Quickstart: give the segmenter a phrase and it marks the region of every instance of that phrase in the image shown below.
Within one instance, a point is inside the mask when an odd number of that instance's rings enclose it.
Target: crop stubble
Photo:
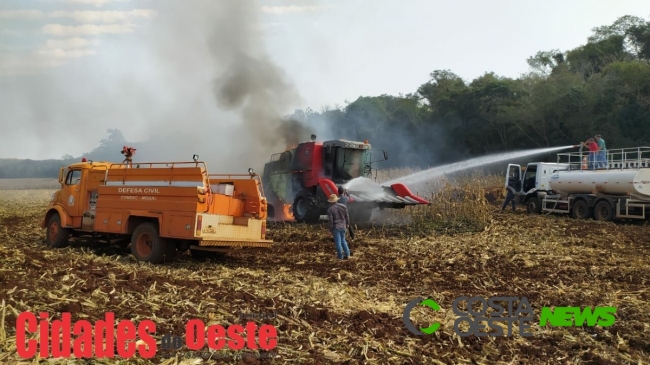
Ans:
[[[0,297],[0,324],[0,363],[17,363],[21,360],[15,352],[15,320],[20,311],[47,311],[56,316],[71,311],[73,319],[100,320],[108,310],[115,313],[116,321],[152,319],[157,323],[157,337],[166,332],[181,335],[188,319],[199,318],[208,323],[236,323],[237,313],[276,310],[279,316],[271,322],[279,328],[278,359],[232,360],[243,363],[370,363],[449,364],[460,363],[599,364],[640,363],[647,362],[650,344],[648,237],[650,233],[648,225],[581,222],[563,217],[492,214],[481,232],[448,234],[401,226],[378,225],[359,228],[356,239],[351,242],[352,260],[336,262],[332,241],[324,226],[307,226],[296,224],[275,224],[268,228],[276,246],[267,254],[237,253],[213,262],[198,262],[185,255],[169,265],[155,266],[138,263],[130,254],[116,247],[82,243],[58,250],[44,248],[42,230],[38,227],[50,190],[0,191]],[[526,296],[535,310],[537,321],[542,306],[617,306],[616,322],[612,327],[541,329],[533,323],[534,338],[460,338],[453,334],[454,315],[450,309],[451,301],[458,296]],[[444,308],[435,314],[418,308],[412,315],[416,325],[424,326],[436,319],[444,325],[433,336],[412,336],[400,320],[405,304],[417,296],[434,298]],[[139,363],[183,363],[179,360],[158,357],[152,360],[134,359]],[[98,360],[102,363],[112,363],[116,360]]]

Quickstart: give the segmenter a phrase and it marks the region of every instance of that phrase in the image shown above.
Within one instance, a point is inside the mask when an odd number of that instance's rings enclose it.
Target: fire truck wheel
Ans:
[[[131,246],[131,250],[134,256],[139,260],[156,264],[171,260],[173,258],[176,248],[172,243],[165,239],[160,239],[158,231],[154,224],[147,222],[139,225],[135,230],[132,236]]]
[[[61,222],[60,217],[58,213],[54,213],[48,222],[47,228],[46,239],[46,244],[51,247],[58,248],[62,248],[67,246],[70,233],[70,230],[61,227]]]

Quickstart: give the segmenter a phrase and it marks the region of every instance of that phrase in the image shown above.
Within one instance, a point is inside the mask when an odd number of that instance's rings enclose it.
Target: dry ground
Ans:
[[[582,222],[555,216],[529,216],[523,211],[504,215],[489,213],[480,232],[447,234],[434,231],[435,225],[420,227],[378,225],[360,228],[351,243],[352,259],[336,262],[332,240],[323,227],[276,223],[269,228],[275,246],[265,254],[237,253],[212,262],[196,262],[187,255],[168,265],[139,264],[129,253],[111,246],[78,243],[63,249],[47,249],[43,243],[43,231],[38,227],[51,190],[5,191],[0,192],[0,364],[21,362],[15,351],[15,324],[18,313],[25,311],[48,311],[57,317],[62,312],[73,312],[73,321],[84,317],[93,322],[103,318],[105,312],[113,311],[117,319],[155,319],[158,335],[170,332],[181,334],[188,319],[199,318],[208,323],[234,324],[238,311],[277,311],[279,317],[271,322],[279,328],[278,358],[271,360],[249,359],[248,363],[277,364],[327,364],[642,364],[650,360],[649,225]],[[535,310],[537,323],[542,306],[617,306],[616,323],[610,327],[541,328],[532,324],[533,337],[457,337],[453,331],[452,300],[460,296],[526,296]],[[414,336],[405,327],[401,318],[405,305],[416,297],[431,297],[443,307],[439,312],[416,310],[411,318],[421,328],[435,319],[443,325],[434,335]],[[166,360],[159,356],[149,361],[138,357],[121,363],[178,363],[175,358]],[[443,220],[436,211],[425,217]],[[480,215],[496,206],[483,206]],[[98,360],[102,363],[116,363],[116,360]]]

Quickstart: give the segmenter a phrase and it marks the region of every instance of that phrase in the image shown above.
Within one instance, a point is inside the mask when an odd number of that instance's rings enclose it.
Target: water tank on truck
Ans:
[[[559,171],[552,175],[549,182],[552,190],[561,194],[595,194],[618,195],[636,195],[646,197],[650,200],[650,169],[641,169],[637,170],[612,170],[576,171]]]

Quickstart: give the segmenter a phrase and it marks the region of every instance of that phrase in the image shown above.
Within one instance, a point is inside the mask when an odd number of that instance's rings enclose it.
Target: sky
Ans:
[[[489,72],[514,78],[529,70],[525,60],[540,50],[569,50],[585,43],[593,27],[609,25],[622,15],[650,17],[650,1],[638,0],[601,1],[583,0],[534,2],[509,0],[404,1],[316,0],[1,0],[0,13],[0,158],[56,159],[66,154],[78,156],[95,148],[110,128],[120,129],[128,141],[156,140],[159,157],[178,158],[202,152],[225,167],[237,167],[240,159],[247,165],[258,162],[254,156],[262,154],[265,160],[279,145],[269,142],[279,126],[269,121],[298,109],[343,106],[359,97],[416,92],[434,70],[447,69],[468,80]]]

